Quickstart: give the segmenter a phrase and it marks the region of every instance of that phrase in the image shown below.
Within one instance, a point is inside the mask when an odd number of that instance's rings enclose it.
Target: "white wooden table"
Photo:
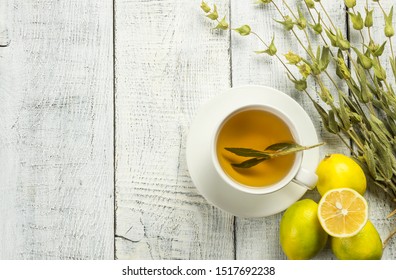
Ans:
[[[321,138],[328,144],[320,153],[348,152],[337,139],[323,130],[318,115],[307,98],[295,90],[278,62],[266,56],[258,56],[252,51],[264,48],[254,37],[243,38],[233,32],[211,30],[213,26],[200,9],[200,0],[98,0],[0,0],[0,46],[0,87],[0,259],[285,259],[278,240],[280,214],[264,218],[247,219],[234,217],[208,204],[192,184],[186,165],[185,152],[186,138],[190,124],[200,106],[229,87],[250,84],[268,85],[283,91],[295,98],[309,113]],[[248,24],[268,41],[274,33],[279,54],[299,49],[298,44],[271,19],[279,18],[272,6],[255,6],[254,1],[216,0],[220,13],[225,14],[233,27]],[[369,187],[366,197],[370,206],[370,217],[384,239],[396,226],[395,219],[385,219],[394,206],[383,193]],[[322,0],[337,24],[346,28],[345,11],[341,1]],[[383,259],[396,259],[396,242],[393,238],[384,252]],[[315,259],[335,259],[327,246]],[[319,196],[315,191],[304,196],[318,200]],[[382,1],[387,9],[394,1]]]

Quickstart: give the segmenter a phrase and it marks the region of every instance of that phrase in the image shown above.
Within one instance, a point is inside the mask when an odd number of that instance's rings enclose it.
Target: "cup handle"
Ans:
[[[313,172],[309,171],[308,170],[304,168],[300,168],[294,179],[292,181],[299,185],[304,187],[310,190],[314,189],[318,180],[318,179],[317,175]]]

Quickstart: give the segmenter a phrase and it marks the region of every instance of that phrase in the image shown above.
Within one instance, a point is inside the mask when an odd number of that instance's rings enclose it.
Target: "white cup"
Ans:
[[[252,104],[250,105],[244,105],[231,112],[224,112],[225,118],[219,120],[212,137],[212,142],[211,155],[213,163],[217,173],[227,185],[241,192],[252,194],[267,194],[278,191],[286,186],[292,181],[310,190],[315,187],[318,179],[315,173],[301,166],[303,152],[296,152],[294,162],[292,166],[285,176],[275,183],[263,186],[251,186],[242,184],[233,179],[228,175],[226,173],[220,165],[217,153],[217,142],[219,133],[224,125],[233,116],[242,112],[252,110],[257,110],[270,113],[276,116],[286,124],[290,131],[296,143],[300,143],[300,133],[293,122],[291,112],[281,111],[283,110],[270,105],[258,104]]]
[[[234,215],[242,217],[260,217],[267,216],[281,212],[303,196],[306,191],[314,187],[317,179],[315,172],[319,159],[319,148],[298,152],[291,170],[279,181],[272,185],[264,187],[250,187],[237,182],[224,172],[217,159],[216,146],[217,135],[224,121],[237,112],[248,109],[256,109],[267,110],[281,118],[288,126],[294,138],[298,144],[305,146],[317,144],[318,140],[315,128],[309,116],[297,102],[287,95],[275,89],[262,86],[251,85],[232,88],[220,94],[200,108],[191,125],[187,140],[186,151],[187,165],[192,181],[202,196],[209,202],[219,208]]]

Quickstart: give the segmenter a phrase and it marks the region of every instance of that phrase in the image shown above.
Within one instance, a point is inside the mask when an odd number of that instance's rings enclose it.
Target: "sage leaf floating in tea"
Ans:
[[[269,158],[253,158],[248,160],[247,160],[240,163],[232,163],[233,168],[234,167],[241,168],[249,168],[254,166],[268,159]]]
[[[233,148],[227,147],[224,149],[241,157],[251,157],[251,159],[244,161],[240,163],[231,163],[232,166],[240,168],[249,168],[254,166],[266,160],[272,159],[277,157],[286,155],[310,149],[324,145],[326,143],[320,143],[310,146],[303,146],[293,142],[285,142],[281,143],[272,144],[262,151],[256,150],[249,148]]]

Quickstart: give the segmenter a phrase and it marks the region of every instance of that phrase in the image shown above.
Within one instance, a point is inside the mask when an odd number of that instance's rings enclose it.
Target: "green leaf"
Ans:
[[[391,152],[388,147],[384,146],[384,143],[380,142],[374,135],[373,137],[371,137],[372,144],[373,144],[376,151],[376,165],[384,179],[386,180],[390,180],[391,179],[393,174],[392,167],[392,162],[389,156]],[[373,135],[373,133],[370,134]]]
[[[322,71],[326,70],[327,67],[330,61],[330,48],[327,46],[323,46],[322,48],[321,57],[320,57],[318,65],[319,65],[319,70]]]
[[[329,110],[328,114],[329,118],[329,124],[328,122],[329,131],[335,134],[337,134],[339,131],[339,127],[335,117],[334,111],[333,110]]]
[[[226,148],[224,149],[239,156],[246,157],[254,157],[251,159],[247,160],[240,163],[232,163],[232,166],[240,168],[249,168],[258,164],[266,160],[278,157],[305,150],[314,148],[325,144],[321,143],[315,145],[309,146],[302,146],[296,143],[288,142],[278,143],[268,146],[264,151],[260,151],[248,148]]]
[[[269,155],[266,153],[265,152],[252,149],[248,148],[228,148],[228,147],[224,149],[239,156],[246,157],[268,157],[269,159]]]
[[[384,135],[389,138],[385,138],[385,136],[381,141],[386,144],[389,140],[393,138],[382,121],[373,114],[370,114],[370,122],[374,131],[377,135]]]
[[[264,150],[268,151],[284,151],[290,149],[301,148],[302,146],[296,143],[292,142],[282,142],[284,143],[279,143],[273,144],[269,146]]]
[[[389,60],[391,65],[392,71],[396,82],[396,58],[394,59],[391,57],[389,57]]]
[[[264,161],[266,159],[262,158],[254,158],[247,160],[240,163],[234,163],[230,164],[234,167],[241,168],[249,168],[254,166]]]
[[[340,90],[337,91],[339,95],[345,102],[348,107],[352,112],[352,113],[356,113],[360,115],[361,113],[363,116],[363,111],[361,110],[360,109],[359,105],[352,99],[348,98],[346,94]]]
[[[340,96],[339,101],[340,102],[339,109],[339,116],[344,130],[347,131],[350,129],[351,125],[350,117],[346,107],[344,97],[342,96]]]
[[[363,156],[366,163],[369,171],[371,175],[374,179],[377,179],[377,175],[376,164],[374,154],[372,150],[368,144],[366,143],[364,146],[364,152]]]
[[[308,146],[303,146],[296,143],[290,142],[282,142],[284,143],[279,143],[268,146],[265,150],[271,158],[272,158],[302,151],[310,149],[324,145],[326,143],[319,143],[314,145]]]
[[[364,69],[361,65],[358,65],[358,78],[360,86],[360,101],[364,102],[365,103],[370,102],[373,98],[373,96],[367,85],[367,78],[366,73]]]
[[[327,113],[326,110],[323,109],[318,103],[314,102],[314,106],[319,114],[322,120],[323,124],[328,131],[329,131],[328,124],[328,122],[329,118]]]

